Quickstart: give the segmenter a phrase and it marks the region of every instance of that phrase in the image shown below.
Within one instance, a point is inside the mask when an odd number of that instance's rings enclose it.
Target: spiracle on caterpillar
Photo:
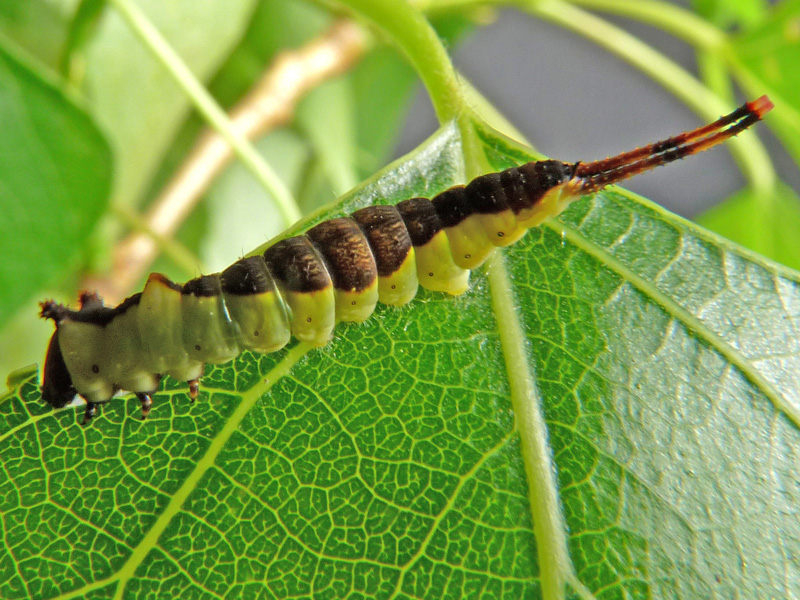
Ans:
[[[413,300],[419,287],[455,295],[466,292],[470,270],[480,266],[495,248],[517,242],[527,230],[562,212],[572,201],[653,168],[708,149],[752,126],[774,107],[764,95],[712,123],[620,155],[588,163],[566,163],[554,160],[537,161],[477,177],[467,184],[452,187],[431,198],[411,198],[394,205],[366,206],[347,217],[328,219],[299,235],[280,240],[260,255],[240,259],[220,273],[202,276],[180,285],[157,273],[150,275],[143,290],[111,308],[94,293],[82,293],[78,311],[51,300],[41,302],[41,316],[57,324],[48,348],[41,388],[43,399],[55,408],[65,407],[78,395],[87,400],[83,424],[90,423],[99,406],[121,390],[133,392],[141,402],[143,420],[152,408],[152,396],[164,375],[188,382],[190,398],[197,399],[204,365],[228,362],[245,349],[265,353],[278,351],[293,337],[316,346],[327,344],[337,321],[362,322],[370,317],[378,302],[399,307]]]

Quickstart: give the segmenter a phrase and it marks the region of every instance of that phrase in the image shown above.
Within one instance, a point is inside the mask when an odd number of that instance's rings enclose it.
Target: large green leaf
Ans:
[[[44,65],[56,72],[63,57],[64,46],[68,37],[69,21],[73,17],[80,0],[30,0],[25,2],[0,2],[0,31],[6,36],[28,52]]]
[[[200,402],[191,406],[182,385],[168,380],[148,421],[142,423],[135,399],[114,400],[90,427],[80,428],[74,408],[52,411],[41,403],[32,374],[16,376],[0,405],[2,439],[0,491],[4,546],[0,559],[0,595],[6,598],[92,597],[509,598],[541,596],[541,554],[553,552],[552,540],[537,538],[532,525],[550,519],[565,526],[570,564],[559,566],[599,598],[785,597],[800,594],[798,496],[800,369],[800,291],[797,274],[764,262],[622,191],[609,191],[579,202],[560,219],[532,232],[474,278],[469,292],[458,299],[424,292],[405,309],[379,308],[367,324],[338,326],[333,344],[308,352],[300,345],[265,357],[245,353],[229,365],[208,370]],[[375,202],[393,202],[417,194],[430,195],[463,178],[460,144],[454,129],[445,129],[419,151],[368,182],[323,216],[338,214]],[[520,442],[532,438],[555,457],[559,508],[531,509]],[[510,406],[510,382],[527,374],[539,390],[525,401],[542,403],[548,433],[531,431]],[[498,169],[530,158],[491,133],[481,131],[491,164]],[[517,326],[524,332],[528,359],[515,358],[500,341],[504,331]]]

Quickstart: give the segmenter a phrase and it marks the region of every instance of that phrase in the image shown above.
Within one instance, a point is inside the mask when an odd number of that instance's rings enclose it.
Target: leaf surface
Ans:
[[[64,594],[129,597],[512,598],[541,597],[538,551],[519,440],[533,433],[518,427],[509,399],[509,373],[527,371],[538,387],[555,464],[572,572],[598,598],[786,597],[798,594],[798,471],[800,380],[800,291],[796,273],[751,258],[746,252],[622,191],[610,191],[583,200],[503,253],[513,292],[499,301],[514,303],[529,355],[524,362],[506,359],[485,271],[475,272],[469,292],[458,298],[423,292],[405,309],[380,306],[364,325],[338,325],[333,344],[308,352],[301,344],[267,356],[244,354],[228,365],[207,370],[201,400],[191,407],[182,384],[167,380],[148,422],[139,422],[136,399],[114,400],[90,428],[78,427],[74,408],[54,412],[41,404],[31,375],[10,380],[12,390],[0,401],[1,471],[0,497],[4,534],[0,596],[49,598]],[[464,178],[459,138],[447,128],[416,152],[375,177],[316,220],[377,202],[392,203],[414,195],[431,195]],[[489,162],[498,169],[532,158],[493,133],[480,130]]]

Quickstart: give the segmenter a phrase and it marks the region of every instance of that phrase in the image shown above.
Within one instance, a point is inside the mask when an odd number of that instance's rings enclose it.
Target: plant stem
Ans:
[[[456,73],[444,47],[435,31],[422,14],[407,2],[402,0],[338,0],[358,14],[367,19],[387,36],[406,56],[421,78],[428,92],[440,123],[444,124],[460,115],[463,107],[463,98]]]
[[[455,120],[461,135],[466,175],[471,178],[484,172],[485,158],[483,144],[476,138],[475,124],[479,117],[468,107],[455,69],[437,33],[419,10],[415,8],[406,0],[338,0],[358,14],[368,19],[385,34],[406,56],[423,81],[435,110],[440,124]]]
[[[300,218],[301,214],[288,188],[273,170],[242,135],[235,130],[228,117],[169,44],[132,0],[109,0],[134,32],[153,54],[170,73],[208,123],[228,142],[242,162],[273,197],[288,226]]]

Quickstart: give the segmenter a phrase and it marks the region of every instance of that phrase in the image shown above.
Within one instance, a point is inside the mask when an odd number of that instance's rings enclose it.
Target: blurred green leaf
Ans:
[[[0,189],[0,286],[0,326],[6,325],[12,314],[39,289],[54,283],[61,273],[74,265],[85,246],[85,242],[107,205],[112,169],[110,149],[90,117],[59,89],[10,52],[0,40]]]
[[[0,507],[7,523],[0,595],[6,598],[99,594],[162,597],[538,597],[540,573],[519,443],[521,432],[511,409],[506,372],[528,370],[543,399],[574,569],[580,581],[599,597],[789,597],[799,592],[800,573],[793,558],[800,532],[794,509],[800,501],[797,475],[800,404],[800,286],[796,274],[748,259],[738,248],[623,192],[608,191],[583,201],[504,252],[511,278],[518,319],[528,342],[529,364],[505,360],[485,272],[475,273],[469,293],[456,299],[425,291],[405,309],[381,306],[364,325],[339,325],[332,344],[304,355],[301,346],[264,356],[245,353],[229,365],[208,369],[201,400],[191,406],[182,385],[167,379],[149,420],[141,423],[136,399],[114,400],[89,428],[77,426],[75,409],[52,411],[43,405],[31,378],[0,400],[0,434],[3,438]],[[432,194],[464,178],[459,139],[450,127],[413,154],[372,179],[316,221],[374,203]],[[530,159],[526,152],[481,129],[489,162],[498,169]]]
[[[358,166],[363,177],[367,176],[387,160],[397,140],[416,87],[419,83],[415,72],[395,50],[388,48],[378,48],[363,59],[350,76],[352,83],[356,109],[354,114],[359,153]]]
[[[744,70],[738,69],[737,74],[750,89],[760,94],[767,93],[776,104],[776,109],[766,122],[794,157],[795,162],[800,163],[800,71],[797,67],[800,62],[800,0],[785,0],[774,7],[769,18],[758,26],[747,30],[737,37],[731,48]]]
[[[778,262],[796,269],[800,269],[800,244],[797,239],[800,234],[800,200],[793,190],[785,186],[780,186],[772,198],[763,198],[756,196],[748,189],[743,190],[721,204],[711,209],[696,219],[699,224],[714,231]]]
[[[44,66],[49,68],[54,73],[58,71],[67,39],[71,20],[80,0],[2,0],[0,4],[0,32],[16,43]]]
[[[770,6],[769,0],[692,0],[691,5],[696,12],[717,25],[724,28],[730,28],[734,26],[751,26],[762,20],[767,13]]]
[[[344,77],[325,82],[312,90],[302,99],[297,108],[295,123],[302,132],[324,171],[329,182],[328,203],[355,186],[361,179],[356,168],[356,143],[355,114],[357,110],[349,83]]]
[[[210,90],[224,106],[231,106],[244,95],[264,73],[272,61],[280,52],[299,48],[317,35],[333,21],[330,13],[316,3],[305,0],[260,0],[257,4],[246,30],[241,39],[209,85]]]

